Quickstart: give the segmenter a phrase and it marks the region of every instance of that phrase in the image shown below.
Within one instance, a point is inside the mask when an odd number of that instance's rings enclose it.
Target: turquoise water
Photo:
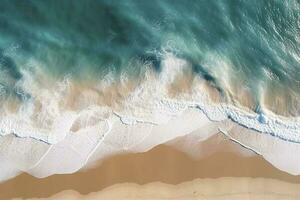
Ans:
[[[296,1],[265,1],[261,0],[251,1],[242,1],[234,0],[220,1],[146,0],[133,0],[119,1],[115,0],[59,1],[17,1],[3,0],[0,6],[0,44],[1,52],[0,85],[10,94],[15,92],[14,88],[17,81],[22,79],[22,69],[30,68],[33,60],[48,76],[61,77],[69,74],[76,79],[100,79],[109,72],[113,72],[117,76],[124,72],[138,76],[143,70],[143,65],[135,63],[152,63],[153,68],[160,74],[163,52],[168,52],[190,63],[193,71],[196,75],[202,77],[224,94],[228,93],[227,82],[230,86],[248,89],[259,107],[263,91],[273,95],[283,96],[293,100],[297,109],[300,91],[300,3]]]

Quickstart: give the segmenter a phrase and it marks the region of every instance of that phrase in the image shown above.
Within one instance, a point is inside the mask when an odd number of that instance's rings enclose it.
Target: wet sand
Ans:
[[[30,198],[46,198],[55,195],[63,195],[62,191],[74,191],[70,193],[85,195],[95,192],[99,192],[106,188],[114,185],[123,183],[127,187],[126,183],[145,184],[156,182],[160,182],[168,184],[179,184],[197,179],[227,177],[250,177],[255,178],[260,177],[279,180],[290,183],[300,183],[300,177],[290,175],[275,168],[259,156],[243,157],[231,152],[220,151],[204,158],[196,160],[191,158],[184,153],[166,145],[161,145],[146,153],[142,153],[118,155],[104,160],[102,164],[94,168],[68,175],[56,175],[42,179],[38,179],[26,174],[21,175],[0,185],[0,200],[19,198],[25,199]],[[236,185],[234,178],[231,186]],[[122,190],[122,186],[119,186],[118,190]],[[212,182],[212,188],[216,187]],[[139,189],[139,187],[135,186],[133,188]],[[168,189],[170,186],[165,185]]]

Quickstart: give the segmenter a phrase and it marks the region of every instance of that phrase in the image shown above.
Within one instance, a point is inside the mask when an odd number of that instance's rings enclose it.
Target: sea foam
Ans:
[[[276,115],[269,112],[257,113],[233,105],[225,102],[211,102],[207,90],[203,86],[204,81],[199,77],[194,77],[190,92],[171,97],[168,92],[169,86],[176,81],[176,76],[184,76],[184,71],[189,70],[189,63],[170,54],[166,54],[162,62],[162,70],[158,76],[152,70],[146,70],[144,77],[117,106],[109,106],[102,103],[98,103],[97,96],[92,100],[87,98],[83,105],[71,110],[67,102],[71,88],[72,81],[67,78],[50,86],[45,87],[28,73],[24,72],[23,79],[17,84],[33,98],[26,104],[22,104],[15,113],[2,108],[0,127],[0,157],[3,169],[0,173],[1,180],[5,180],[25,171],[37,177],[45,177],[55,174],[73,173],[109,156],[129,152],[142,152],[147,151],[156,146],[183,136],[190,136],[188,140],[194,140],[203,141],[217,134],[224,134],[230,139],[262,156],[267,160],[280,169],[296,175],[300,174],[299,159],[296,155],[300,150],[300,124],[298,118],[289,118]],[[115,83],[111,77],[107,77],[95,85],[96,94]],[[123,82],[129,81],[125,78]]]

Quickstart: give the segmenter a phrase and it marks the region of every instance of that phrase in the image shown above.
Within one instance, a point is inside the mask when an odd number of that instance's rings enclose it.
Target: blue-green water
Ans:
[[[205,79],[220,91],[226,93],[225,82],[237,87],[248,88],[258,105],[263,91],[271,91],[267,94],[284,96],[298,103],[300,91],[300,2],[295,0],[285,1],[258,0],[254,1],[224,0],[207,1],[161,0],[127,0],[121,1],[115,0],[57,1],[20,1],[2,0],[0,6],[0,41],[1,55],[0,82],[1,86],[10,90],[18,80],[22,78],[22,69],[31,68],[31,60],[39,63],[38,67],[42,68],[49,76],[60,77],[68,74],[77,79],[83,79],[101,78],[110,71],[117,75],[125,71],[129,74],[139,75],[144,65],[132,64],[137,61],[152,63],[158,74],[161,70],[162,52],[169,52],[189,62],[195,74]]]

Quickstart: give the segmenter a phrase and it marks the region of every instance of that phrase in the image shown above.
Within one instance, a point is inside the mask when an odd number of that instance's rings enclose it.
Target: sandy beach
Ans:
[[[268,200],[295,200],[300,198],[299,185],[270,179],[256,178],[257,179],[247,178],[219,178],[217,179],[199,179],[177,185],[173,185],[157,182],[144,185],[139,185],[130,183],[118,184],[105,189],[101,192],[97,192],[86,195],[81,195],[75,191],[65,191],[46,199],[54,200],[54,199],[77,200],[81,199],[88,200],[101,199],[124,200],[132,200],[145,199],[150,200],[157,199],[155,200],[165,199],[188,200],[235,200],[246,199],[257,200],[261,199]],[[37,197],[30,200],[37,200]]]
[[[236,148],[237,144],[224,140],[222,147],[219,151],[201,159],[193,159],[186,154],[171,147],[165,145],[161,145],[145,153],[126,154],[114,156],[107,159],[94,168],[72,174],[58,175],[51,176],[43,179],[38,179],[26,174],[23,174],[15,178],[0,184],[0,200],[13,199],[31,199],[42,198],[63,199],[112,199],[138,199],[142,196],[146,199],[174,198],[175,199],[200,199],[202,193],[205,197],[201,199],[238,199],[242,197],[245,199],[258,199],[264,197],[264,199],[280,199],[279,197],[290,199],[291,196],[299,197],[296,188],[300,188],[300,177],[290,175],[275,168],[259,156],[241,156],[232,152],[228,152],[229,148]],[[201,185],[197,190],[199,195],[194,196],[191,192],[196,185]],[[257,183],[262,186],[257,188]],[[277,187],[282,190],[276,191]],[[205,193],[210,190],[212,193]],[[158,196],[153,196],[154,192]],[[225,188],[220,191],[219,188]],[[268,187],[271,183],[272,187]]]

